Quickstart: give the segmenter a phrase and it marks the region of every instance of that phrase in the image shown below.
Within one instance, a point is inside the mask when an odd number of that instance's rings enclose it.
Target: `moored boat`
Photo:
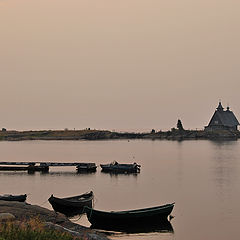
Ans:
[[[0,200],[7,201],[15,201],[22,202],[26,201],[27,196],[26,194],[20,195],[15,195],[7,194],[5,195],[0,195]]]
[[[92,207],[93,199],[93,192],[91,191],[87,193],[86,193],[76,196],[75,196],[63,198],[54,197],[52,194],[51,196],[48,200],[52,206],[55,211],[58,212],[62,213],[68,216],[74,215],[77,214],[81,214],[83,210],[83,206],[84,208],[86,206],[91,208]]]
[[[104,230],[104,226],[119,227],[128,226],[126,227],[133,226],[143,224],[147,224],[161,222],[166,222],[168,216],[169,216],[173,209],[174,205],[174,203],[170,203],[172,204],[167,204],[165,205],[148,208],[134,210],[122,211],[111,211],[109,212],[96,210],[92,208],[88,207],[84,207],[84,211],[87,215],[87,217],[90,223],[94,226],[101,226]]]
[[[119,163],[115,161],[109,164],[100,164],[101,167],[103,172],[107,172],[120,173],[136,173],[140,172],[140,168],[141,166],[134,162],[133,164],[119,164]]]

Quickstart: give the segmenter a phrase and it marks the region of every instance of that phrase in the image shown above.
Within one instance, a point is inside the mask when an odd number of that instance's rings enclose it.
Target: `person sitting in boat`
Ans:
[[[114,161],[110,164],[113,165],[118,165],[118,162],[116,161]]]

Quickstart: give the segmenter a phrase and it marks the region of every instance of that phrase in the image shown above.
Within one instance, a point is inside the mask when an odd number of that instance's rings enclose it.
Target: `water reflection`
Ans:
[[[215,141],[211,143],[215,146],[214,147],[213,157],[215,165],[214,166],[214,170],[216,178],[215,180],[221,185],[230,181],[231,181],[231,177],[233,176],[234,170],[236,166],[236,152],[234,151],[233,150],[237,143],[236,141]]]
[[[239,143],[238,142],[237,140],[226,140],[228,141],[224,140],[213,140],[215,141],[211,140],[213,141],[208,141],[213,145],[214,145],[218,147],[224,146],[228,145],[226,146],[235,146]]]
[[[178,141],[177,144],[177,171],[176,173],[178,178],[178,183],[181,188],[182,183],[183,173],[183,167],[184,169],[183,162],[183,156],[182,156],[183,154],[182,153],[183,149],[184,145],[183,147],[183,143],[182,141]]]
[[[37,175],[56,176],[81,176],[92,175],[97,174],[94,172],[87,172],[83,173],[66,171],[65,172],[63,171],[45,172],[33,172],[33,173],[14,171],[8,171],[4,172],[0,172],[0,175],[11,176],[33,176]]]
[[[9,172],[0,172],[0,176],[25,176],[30,175],[26,172],[13,172],[7,171]]]
[[[106,175],[110,175],[108,176],[118,178],[120,176],[124,176],[129,177],[133,176],[134,177],[138,177],[139,173],[123,173],[109,172],[105,172],[101,171],[101,174]]]
[[[93,229],[98,229],[110,231],[126,233],[128,234],[141,233],[161,232],[174,233],[174,230],[171,223],[167,219],[159,222],[152,223],[148,223],[146,222],[143,224],[134,225],[134,224],[130,226],[128,225],[117,225],[119,226],[103,225],[100,224],[96,225],[91,225],[90,227]]]
[[[47,174],[36,173],[30,176],[27,172],[0,172],[1,188],[1,193],[19,194],[28,193],[27,203],[36,204],[52,209],[47,200],[51,194],[62,196],[70,196],[93,189],[95,196],[95,205],[97,209],[115,210],[139,208],[172,201],[176,201],[179,207],[174,209],[174,213],[177,217],[171,222],[174,229],[174,235],[171,228],[144,226],[140,229],[127,229],[126,232],[149,232],[147,233],[123,233],[111,235],[110,239],[139,240],[188,240],[215,239],[219,240],[232,239],[239,239],[240,232],[237,219],[240,215],[239,203],[240,193],[239,187],[240,177],[240,141],[185,141],[181,142],[165,141],[144,141],[136,140],[129,143],[125,141],[89,142],[49,142],[8,142],[0,143],[1,158],[8,161],[27,160],[35,159],[47,162],[53,159],[64,162],[71,157],[70,162],[88,159],[98,165],[106,160],[117,159],[122,162],[134,155],[142,166],[140,174],[118,174],[102,173],[99,168],[97,173],[79,174],[72,168],[55,168]],[[86,226],[91,226],[85,215],[81,215],[81,219],[77,223]],[[71,221],[76,222],[76,218]]]
[[[235,149],[237,145],[237,141],[211,141],[211,142],[214,147],[213,155],[212,159],[214,160],[212,168],[214,179],[218,192],[219,197],[222,199],[228,195],[232,184],[237,173],[237,161],[238,155],[236,155],[236,151]]]

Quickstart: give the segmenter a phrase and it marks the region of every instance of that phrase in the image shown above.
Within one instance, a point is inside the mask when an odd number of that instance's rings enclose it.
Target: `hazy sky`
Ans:
[[[185,128],[201,128],[208,123],[221,98],[224,107],[229,103],[236,116],[240,118],[239,90],[240,86],[240,1],[224,0],[102,0],[0,0],[0,83],[1,87],[0,100],[0,127],[19,130],[30,129],[54,129],[73,128],[80,129],[88,127],[99,129],[168,129],[175,126],[179,117]]]

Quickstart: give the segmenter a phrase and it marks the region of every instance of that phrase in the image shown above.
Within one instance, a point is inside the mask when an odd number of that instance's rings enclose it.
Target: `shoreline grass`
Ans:
[[[51,229],[47,229],[45,228],[43,223],[38,219],[31,219],[31,220],[19,222],[14,221],[4,222],[0,222],[0,240],[69,240],[80,239],[74,237],[69,233]]]

